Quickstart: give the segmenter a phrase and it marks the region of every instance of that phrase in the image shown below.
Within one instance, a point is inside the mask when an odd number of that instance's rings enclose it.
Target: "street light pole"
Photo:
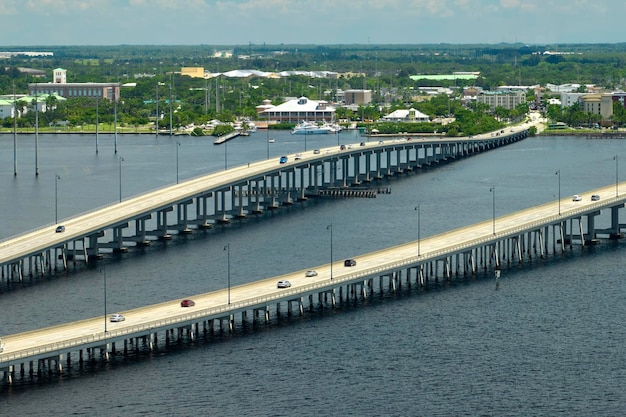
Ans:
[[[159,128],[159,83],[157,80],[156,89],[156,107],[155,130],[155,137],[158,138]]]
[[[269,119],[268,121],[268,125],[266,130],[267,130],[266,144],[267,148],[267,158],[269,161]]]
[[[178,185],[179,181],[179,148],[181,145],[179,141],[177,141],[176,146],[176,182]]]
[[[173,123],[172,102],[172,91],[173,77],[173,73],[170,74],[169,96],[169,116],[170,120],[169,133],[170,138],[172,137],[173,133]]]
[[[616,189],[616,197],[620,196],[619,195],[618,188],[618,155],[616,154],[613,159],[615,160],[615,165],[616,181],[615,185]]]
[[[121,203],[122,199],[122,163],[124,160],[124,158],[120,156],[119,161],[119,200]]]
[[[57,174],[55,172],[55,224],[58,223],[58,181],[61,177]]]
[[[495,221],[496,217],[495,212],[495,186],[493,186],[490,188],[490,192],[492,192],[492,209],[493,217],[492,226],[494,236],[496,234]]]
[[[327,226],[327,230],[331,231],[330,232],[330,278],[332,281],[333,277],[333,227],[332,223]]]
[[[418,257],[422,256],[421,255],[420,248],[420,205],[418,204],[415,208],[415,209],[417,212],[417,249]]]
[[[227,300],[229,307],[231,302],[230,297],[231,278],[230,267],[230,244],[228,243],[224,246],[224,250],[228,251],[227,252],[227,282],[228,286],[227,295]]]
[[[561,213],[561,187],[560,174],[560,170],[561,169],[557,170],[555,174],[557,175],[558,179],[558,214],[560,217]]]
[[[224,141],[224,147],[225,151],[224,156],[224,169],[227,170],[227,142],[229,141]]]
[[[106,336],[107,328],[107,287],[106,270],[106,266],[103,266],[103,272],[104,292],[104,330]]]

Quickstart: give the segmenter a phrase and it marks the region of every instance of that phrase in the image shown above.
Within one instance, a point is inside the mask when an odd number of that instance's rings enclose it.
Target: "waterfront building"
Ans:
[[[429,116],[413,108],[409,109],[399,109],[383,117],[383,121],[392,122],[430,122]]]
[[[292,99],[276,106],[270,106],[266,103],[267,108],[259,113],[259,116],[270,121],[289,123],[296,123],[304,121],[334,122],[335,114],[335,108],[329,105],[327,101],[319,100],[311,100],[303,96],[303,97]]]
[[[611,92],[609,93],[599,93],[585,94],[579,97],[578,102],[581,110],[584,112],[601,115],[602,120],[610,120],[613,115],[613,107],[614,103],[618,102],[625,108],[626,96],[626,92]]]

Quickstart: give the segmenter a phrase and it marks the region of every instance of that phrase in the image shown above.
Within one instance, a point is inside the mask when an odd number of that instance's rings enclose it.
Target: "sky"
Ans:
[[[330,45],[365,44],[434,44],[443,43],[462,44],[485,43],[490,44],[519,42],[534,45],[546,45],[558,43],[617,43],[626,41],[622,20],[626,14],[626,0],[308,0],[0,0],[0,43],[5,46],[118,45],[193,45],[303,44]]]

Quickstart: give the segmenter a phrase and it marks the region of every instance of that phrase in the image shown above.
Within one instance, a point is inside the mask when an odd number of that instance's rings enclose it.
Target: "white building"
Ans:
[[[299,98],[290,100],[277,106],[267,108],[259,113],[259,116],[266,118],[271,121],[290,123],[298,123],[302,121],[319,121],[334,122],[335,118],[335,108],[331,106],[325,101],[310,100],[306,97]]]
[[[581,97],[587,94],[588,93],[579,93],[567,92],[563,92],[560,96],[560,104],[562,108],[570,107],[579,101],[580,97]]]
[[[385,121],[406,122],[430,122],[429,116],[415,109],[411,108],[412,109],[400,109],[393,112],[381,118]]]

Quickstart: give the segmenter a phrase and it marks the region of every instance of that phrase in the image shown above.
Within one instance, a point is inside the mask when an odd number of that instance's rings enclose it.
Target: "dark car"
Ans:
[[[189,299],[185,299],[181,301],[181,307],[191,307],[195,306],[195,302],[193,300]]]
[[[287,162],[288,160],[287,156],[281,156],[279,162],[281,164],[283,164]]]
[[[353,259],[346,259],[344,262],[344,266],[347,267],[357,266],[356,265],[356,261]]]
[[[340,150],[345,150],[346,148],[346,146],[345,145],[341,145],[340,148]]]
[[[591,196],[591,201],[598,201],[600,200],[600,196],[596,194],[595,194]]]
[[[60,225],[56,227],[55,232],[57,233],[61,233],[65,231],[65,226],[61,225]]]

